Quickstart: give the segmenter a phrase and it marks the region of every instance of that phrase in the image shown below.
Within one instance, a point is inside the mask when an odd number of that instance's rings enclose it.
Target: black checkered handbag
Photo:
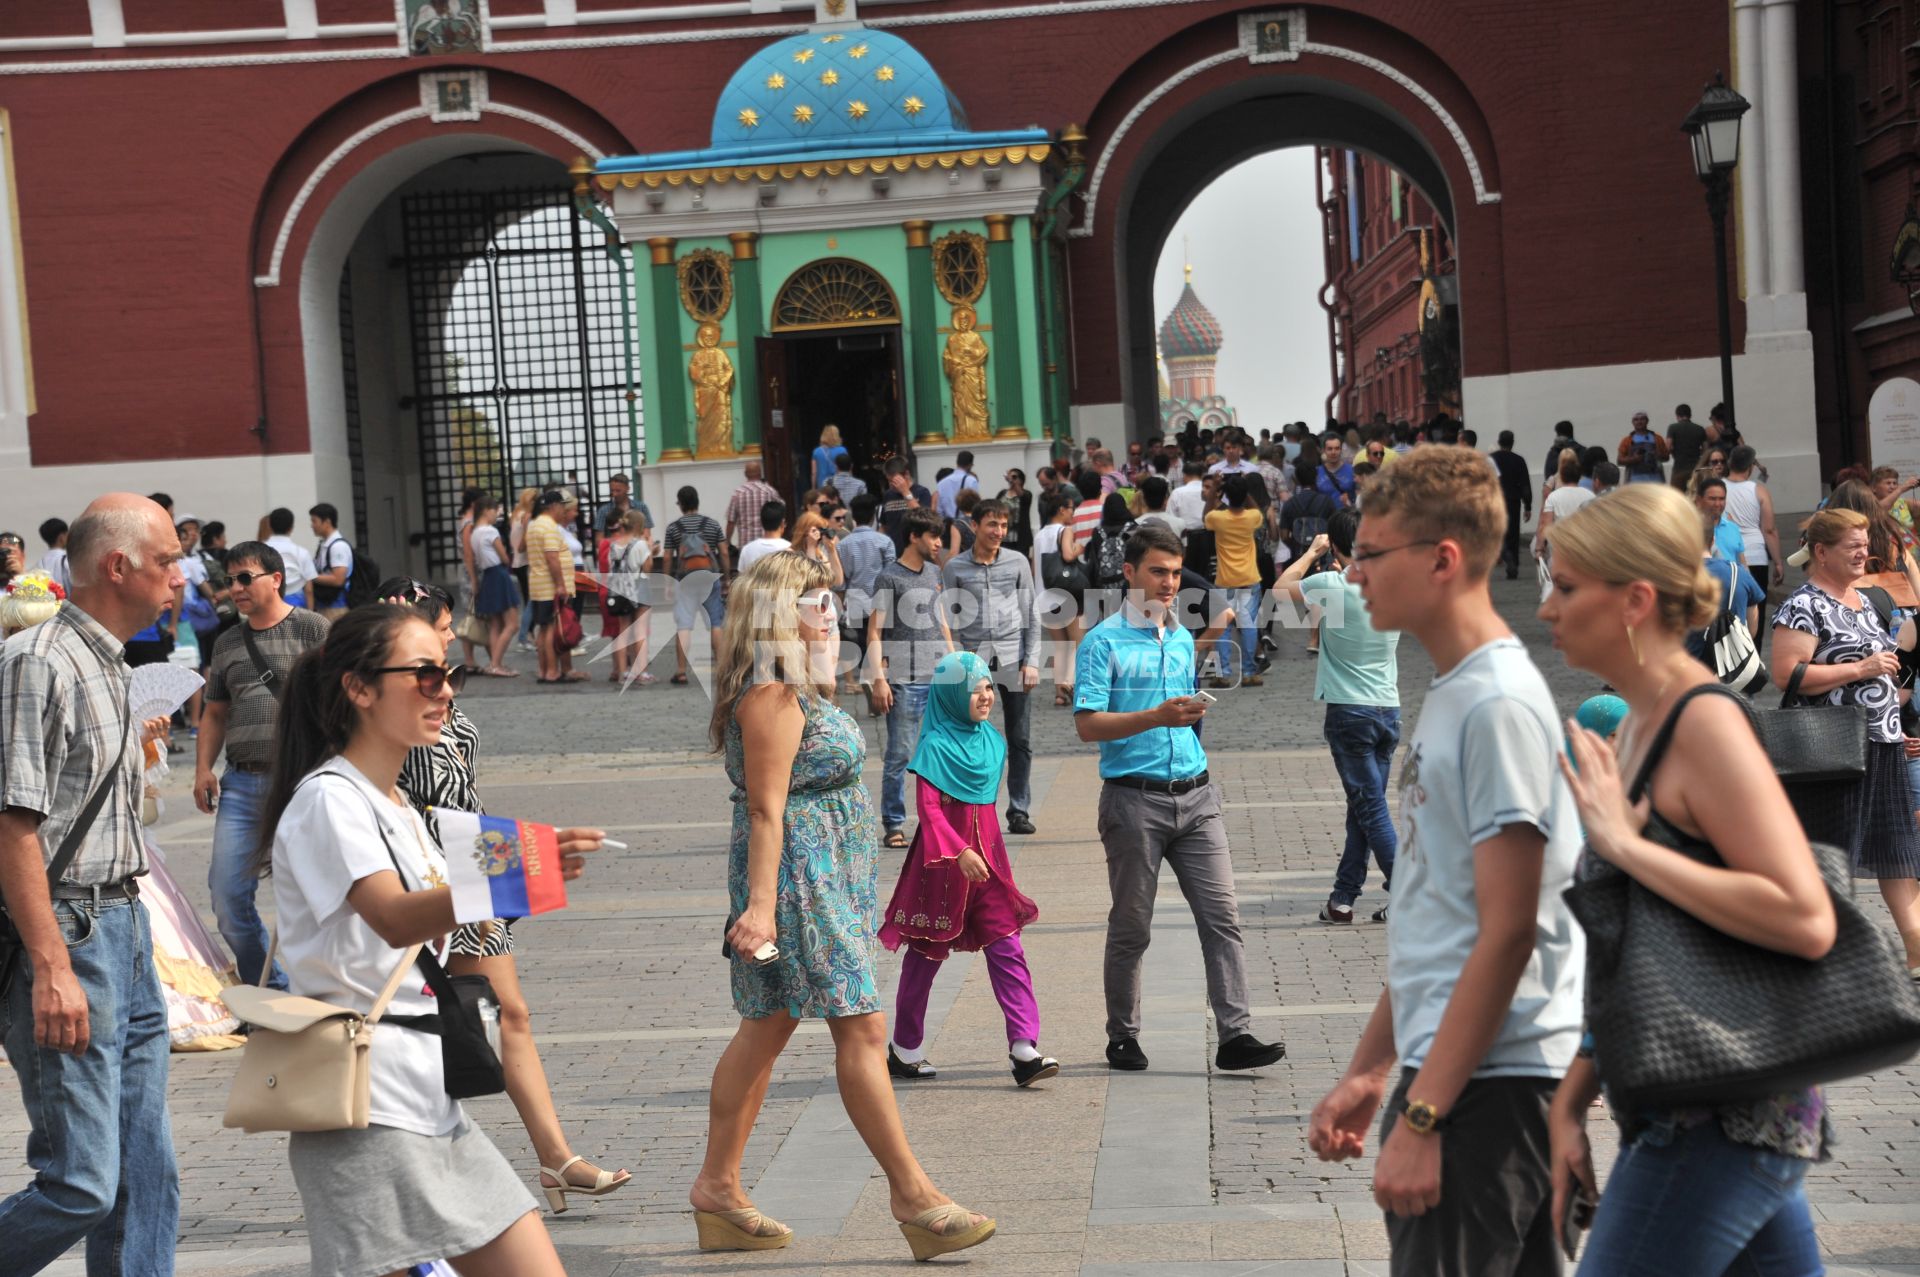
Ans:
[[[1920,1051],[1920,997],[1891,938],[1853,901],[1846,853],[1817,842],[1812,847],[1837,912],[1838,936],[1829,953],[1816,962],[1769,950],[1729,936],[1660,897],[1597,856],[1586,852],[1564,897],[1587,936],[1587,1015],[1598,1068],[1617,1107],[1629,1112],[1724,1106],[1786,1093],[1896,1065]],[[1670,741],[1679,714],[1696,694],[1738,695],[1711,683],[1683,695],[1656,736],[1630,792],[1636,802]],[[1724,865],[1712,846],[1669,826],[1655,811],[1644,836],[1704,864]]]

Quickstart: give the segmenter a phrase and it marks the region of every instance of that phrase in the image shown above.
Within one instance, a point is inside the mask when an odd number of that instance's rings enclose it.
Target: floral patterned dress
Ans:
[[[780,957],[762,967],[734,954],[730,981],[737,1011],[743,1018],[762,1018],[783,1010],[798,1018],[859,1015],[882,1010],[876,979],[878,825],[870,796],[860,776],[865,760],[865,740],[852,717],[827,701],[803,695],[806,723],[793,766],[784,819],[784,846],[777,876],[775,924]],[[729,896],[732,915],[744,913],[748,900],[748,815],[742,745],[737,717],[726,732],[725,767],[735,786],[729,869]]]

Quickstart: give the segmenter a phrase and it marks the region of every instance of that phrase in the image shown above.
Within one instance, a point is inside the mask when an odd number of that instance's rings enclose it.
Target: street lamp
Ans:
[[[1714,227],[1716,284],[1722,394],[1728,426],[1735,426],[1729,286],[1727,260],[1726,218],[1732,171],[1738,163],[1741,119],[1751,106],[1746,99],[1725,84],[1724,76],[1717,71],[1712,83],[1707,85],[1699,102],[1689,112],[1681,128],[1690,138],[1695,173],[1706,187],[1707,204]]]
[[[1910,308],[1916,316],[1920,316],[1920,211],[1910,202],[1904,221],[1896,233],[1892,255],[1891,272],[1893,280],[1907,290]]]

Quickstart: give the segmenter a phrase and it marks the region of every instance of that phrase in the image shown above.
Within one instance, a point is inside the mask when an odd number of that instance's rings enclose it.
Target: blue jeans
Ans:
[[[1360,896],[1366,877],[1369,849],[1383,876],[1385,889],[1389,889],[1398,842],[1387,799],[1387,784],[1393,753],[1400,739],[1399,710],[1393,707],[1328,704],[1323,729],[1347,798],[1346,839],[1330,901],[1350,908]]]
[[[1228,606],[1234,613],[1234,627],[1217,641],[1217,650],[1220,654],[1221,676],[1229,678],[1242,678],[1255,672],[1254,659],[1257,652],[1258,630],[1257,620],[1262,587],[1255,585],[1223,589]],[[1237,664],[1234,659],[1236,650],[1240,656]]]
[[[266,958],[267,932],[256,909],[256,895],[260,880],[250,867],[262,833],[261,823],[269,786],[270,776],[228,768],[222,777],[213,836],[208,882],[218,928],[234,957],[240,983],[257,983]],[[288,980],[276,961],[270,985],[285,991]]]
[[[97,914],[88,902],[57,901],[53,907],[89,1010],[90,1042],[80,1056],[34,1046],[31,961],[21,957],[7,998],[0,1002],[0,1029],[30,1124],[26,1158],[37,1174],[29,1185],[0,1202],[0,1234],[6,1253],[0,1264],[10,1275],[38,1273],[84,1239],[87,1277],[168,1277],[173,1273],[179,1214],[178,1180],[167,1105],[168,1053],[167,1010],[153,962],[153,944],[145,907],[125,900],[103,901]]]
[[[1714,1119],[1689,1128],[1656,1122],[1620,1154],[1606,1183],[1579,1271],[1609,1277],[1652,1277],[1683,1273],[1711,1277],[1812,1277],[1825,1271],[1803,1190],[1808,1161],[1729,1141]]]
[[[921,721],[930,687],[927,683],[899,684],[891,684],[893,703],[887,714],[887,736],[882,785],[882,823],[885,830],[901,829],[906,821],[905,782],[906,770],[917,743]]]

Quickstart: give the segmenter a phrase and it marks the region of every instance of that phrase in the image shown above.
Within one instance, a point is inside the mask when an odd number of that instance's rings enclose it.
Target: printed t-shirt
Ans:
[[[205,691],[207,702],[230,702],[224,745],[229,764],[259,767],[271,763],[278,705],[269,688],[261,683],[261,673],[248,648],[243,631],[251,624],[243,617],[239,623],[222,632],[212,645]],[[300,655],[323,644],[328,633],[328,621],[313,612],[295,607],[279,623],[265,630],[251,630],[255,645],[279,687],[284,690],[292,666]]]

